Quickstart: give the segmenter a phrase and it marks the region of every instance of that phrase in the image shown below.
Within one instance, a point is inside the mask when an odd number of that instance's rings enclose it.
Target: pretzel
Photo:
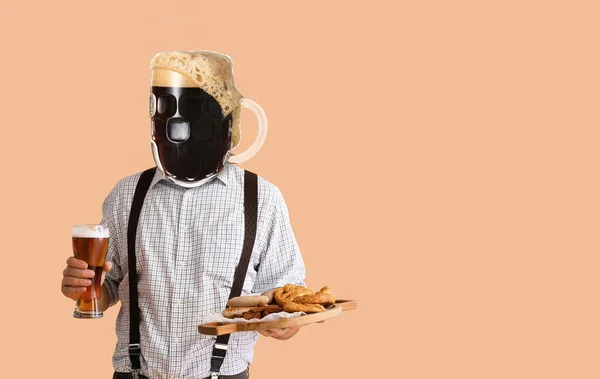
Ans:
[[[312,295],[307,295],[298,297],[293,300],[294,303],[303,304],[319,304],[327,306],[334,304],[336,300],[332,293],[331,289],[327,285],[318,292]]]
[[[281,306],[287,303],[292,301],[299,296],[312,295],[313,291],[305,287],[291,284],[286,284],[283,288],[279,288],[275,291],[274,296],[275,301]]]
[[[285,312],[293,313],[294,312],[316,313],[325,311],[325,309],[322,305],[318,304],[300,304],[293,302],[289,302],[284,304],[283,308]]]

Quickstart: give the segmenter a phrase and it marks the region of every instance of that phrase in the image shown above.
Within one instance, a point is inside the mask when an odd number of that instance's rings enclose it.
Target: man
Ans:
[[[207,51],[180,52],[159,53],[152,60],[152,84],[151,105],[153,154],[158,168],[152,176],[139,218],[135,247],[140,317],[141,376],[151,378],[205,378],[215,374],[210,364],[216,338],[199,334],[197,328],[204,316],[222,311],[230,294],[245,235],[244,212],[244,171],[231,163],[230,151],[239,141],[240,96],[233,82],[232,65],[228,57]],[[257,182],[258,196],[256,238],[241,294],[260,293],[287,283],[304,284],[305,268],[289,220],[286,204],[278,188],[259,176]],[[103,272],[101,307],[106,309],[120,301],[122,305],[116,323],[118,341],[113,358],[116,378],[131,378],[132,366],[129,354],[130,304],[127,244],[128,222],[135,190],[141,173],[120,180],[103,203],[103,220],[111,234],[107,259]],[[253,348],[259,336],[256,332],[231,334],[220,372],[220,378],[248,378],[247,369],[253,358]],[[70,257],[63,273],[62,290],[64,295],[75,300],[85,290],[94,274],[83,261]],[[260,332],[266,336],[286,341],[298,332],[298,327]]]

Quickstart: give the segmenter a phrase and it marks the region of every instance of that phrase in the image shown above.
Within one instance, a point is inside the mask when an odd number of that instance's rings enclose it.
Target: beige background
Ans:
[[[13,2],[0,8],[1,70],[2,247],[1,275],[2,377],[63,377],[110,378],[116,308],[99,321],[73,320],[71,301],[61,296],[59,285],[66,258],[71,254],[70,229],[73,223],[99,221],[102,201],[119,178],[152,166],[147,109],[150,59],[156,52],[175,49],[209,49],[227,53],[234,59],[238,89],[264,107],[271,123],[266,145],[256,158],[244,165],[280,187],[288,203],[292,224],[307,265],[309,286],[330,285],[338,296],[359,299],[359,309],[327,323],[305,327],[292,341],[259,340],[252,370],[253,378],[353,377],[444,378],[599,378],[600,343],[598,292],[600,185],[598,178],[600,76],[598,7],[594,1],[436,1],[389,2],[367,1],[240,2],[129,2]],[[256,126],[250,112],[244,114],[245,147]]]

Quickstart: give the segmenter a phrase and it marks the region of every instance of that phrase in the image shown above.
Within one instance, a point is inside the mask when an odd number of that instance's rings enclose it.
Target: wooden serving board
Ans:
[[[305,325],[329,319],[338,316],[344,311],[352,310],[357,308],[357,302],[353,300],[337,300],[336,303],[324,312],[314,313],[292,318],[267,321],[244,322],[239,323],[216,322],[199,325],[198,328],[199,333],[203,334],[216,336],[238,332],[257,331],[261,330],[282,328]]]

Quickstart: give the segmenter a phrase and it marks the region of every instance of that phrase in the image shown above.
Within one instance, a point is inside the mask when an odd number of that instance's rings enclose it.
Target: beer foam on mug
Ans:
[[[152,74],[151,86],[172,87],[188,87],[197,86],[213,97],[220,104],[224,117],[232,112],[232,148],[238,145],[241,138],[240,123],[241,109],[239,105],[242,96],[235,86],[233,74],[233,61],[226,55],[210,51],[199,50],[195,51],[180,51],[162,52],[155,55],[150,63]],[[169,75],[165,70],[173,71],[184,76],[185,78],[178,77],[178,75]]]
[[[81,226],[75,226],[72,231],[72,237],[83,238],[109,238],[110,234],[109,233],[109,229],[105,227],[100,228],[92,226],[79,225]]]

